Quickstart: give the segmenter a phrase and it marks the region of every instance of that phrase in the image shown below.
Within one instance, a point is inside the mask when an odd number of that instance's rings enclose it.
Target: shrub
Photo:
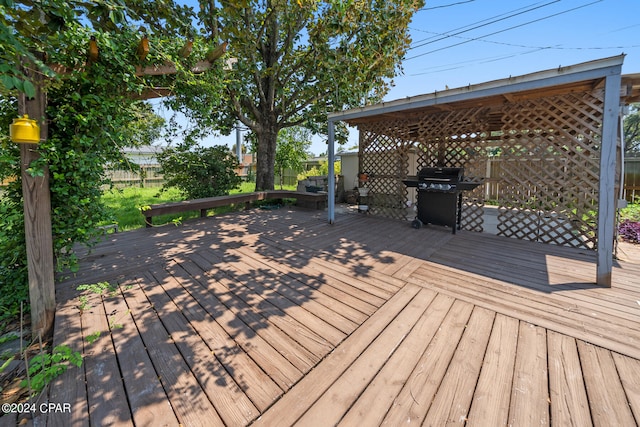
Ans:
[[[621,222],[618,228],[619,234],[622,239],[629,242],[636,243],[640,243],[640,222],[633,221],[629,220],[625,220]]]
[[[165,180],[163,190],[172,187],[178,188],[183,196],[188,199],[193,199],[226,195],[241,184],[241,178],[235,173],[239,165],[236,159],[225,146],[203,147],[196,145],[192,147],[184,145],[176,148],[167,148],[158,157]]]

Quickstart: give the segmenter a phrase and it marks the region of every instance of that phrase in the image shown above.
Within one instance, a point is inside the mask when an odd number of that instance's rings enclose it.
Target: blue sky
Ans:
[[[413,41],[403,64],[404,74],[396,78],[396,87],[387,95],[386,100],[396,99],[417,94],[458,87],[579,63],[626,53],[622,73],[640,73],[640,0],[510,0],[428,0],[426,6],[415,15],[410,27]]]
[[[410,26],[412,45],[402,65],[403,73],[395,79],[395,85],[384,99],[391,100],[505,78],[618,55],[626,53],[623,74],[640,73],[640,0],[427,0],[425,7],[416,13]],[[326,152],[326,143],[317,137],[310,150],[315,154]],[[206,143],[234,144],[235,136],[210,138]],[[357,141],[357,132],[352,130],[351,142]]]

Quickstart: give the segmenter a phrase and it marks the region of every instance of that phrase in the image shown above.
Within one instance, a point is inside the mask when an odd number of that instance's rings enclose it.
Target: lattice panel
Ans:
[[[485,177],[487,156],[487,138],[490,133],[489,118],[489,108],[472,108],[460,110],[444,112],[427,116],[420,120],[418,127],[419,153],[418,168],[439,166],[446,167],[465,167],[465,180],[479,180]],[[461,229],[483,232],[484,194],[484,186],[480,186],[471,192],[464,193],[461,221]]]
[[[465,177],[488,178],[488,151],[499,150],[500,172],[498,186],[498,234],[510,237],[584,248],[596,248],[597,202],[598,198],[600,126],[603,114],[603,90],[598,89],[590,93],[573,93],[520,101],[493,107],[481,107],[447,111],[411,119],[398,119],[360,125],[360,169],[370,173],[369,196],[370,213],[395,218],[406,218],[407,189],[401,182],[408,174],[410,149],[417,150],[417,170],[427,166],[465,167]],[[477,231],[483,231],[484,185],[464,194],[462,228]]]
[[[408,121],[395,121],[380,122],[359,127],[360,135],[360,170],[369,173],[367,202],[370,214],[399,219],[406,219],[408,194],[407,187],[401,182],[408,175],[409,163],[409,157],[408,153],[413,144],[407,138],[410,131]]]
[[[394,120],[360,125],[360,169],[370,174],[368,203],[371,214],[395,218],[408,218],[413,216],[406,208],[409,193],[402,181],[408,174],[409,163],[407,154],[414,146],[418,151],[417,169],[428,166],[461,166],[465,168],[465,176],[481,179],[485,176],[487,155],[486,146],[486,138],[489,132],[487,119],[489,110],[485,108],[474,108],[464,110],[444,112],[440,114],[424,116],[418,120]],[[483,185],[466,194],[463,203],[462,228],[475,231],[483,231],[483,214],[484,196]]]
[[[475,197],[467,195],[463,197],[461,221],[461,228],[467,230],[479,232],[484,232],[484,197],[482,197],[482,185],[471,192],[472,193],[477,193],[480,189],[480,197]]]
[[[603,103],[603,90],[597,90],[591,93],[568,94],[524,101],[519,103],[505,105],[502,110],[502,154],[500,199],[498,234],[510,237],[568,246],[592,249],[596,247],[597,202],[598,190],[600,131]]]

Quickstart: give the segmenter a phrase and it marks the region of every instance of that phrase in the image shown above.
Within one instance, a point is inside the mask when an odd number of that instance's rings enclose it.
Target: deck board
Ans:
[[[277,385],[282,390],[286,390],[301,377],[302,373],[294,364],[295,357],[289,359],[278,350],[277,345],[295,345],[290,342],[281,343],[286,338],[279,328],[271,328],[266,320],[254,306],[245,304],[234,293],[231,289],[226,290],[222,289],[217,295],[209,294],[205,288],[201,295],[206,300],[211,299],[215,310],[210,312],[229,335],[248,353]],[[184,280],[188,281],[187,277],[177,268],[172,271]],[[231,286],[237,286],[232,281]],[[269,397],[276,398],[276,394]],[[244,292],[243,286],[240,292]]]
[[[72,414],[43,414],[32,421],[49,425],[278,425],[399,425],[407,423],[483,425],[636,425],[640,417],[640,262],[616,261],[611,289],[595,286],[595,255],[591,252],[463,231],[453,235],[444,227],[413,229],[405,222],[355,214],[339,215],[335,224],[327,224],[326,213],[286,208],[273,211],[252,210],[188,221],[181,225],[118,233],[89,251],[80,251],[81,270],[57,285],[57,313],[54,339],[84,353],[84,366],[70,369],[49,386],[48,401],[72,403]],[[91,308],[80,314],[78,284],[108,282],[119,290],[113,295],[91,295]]]
[[[217,412],[226,425],[234,425],[245,424],[255,417],[258,411],[246,395],[242,392],[220,361],[214,356],[215,352],[207,344],[193,327],[181,309],[180,300],[171,300],[169,291],[175,292],[176,288],[180,287],[175,278],[157,269],[150,272],[153,276],[143,282],[142,289],[151,304],[156,308],[169,313],[162,317],[162,323],[181,355],[198,381],[208,399],[212,402]]]
[[[580,359],[578,353],[576,339],[550,331],[548,331],[549,377],[549,387],[551,406],[551,418],[556,424],[566,426],[584,427],[593,426],[589,408]]]
[[[636,421],[640,420],[640,361],[638,360],[622,356],[616,353],[612,353],[618,373],[633,414]]]
[[[626,397],[610,351],[579,340],[578,347],[583,368],[583,373],[594,426],[629,426],[637,424],[629,405],[620,405],[619,402],[626,402]]]
[[[156,420],[161,420],[167,425],[172,425],[178,421],[150,357],[145,348],[145,344],[135,325],[130,309],[123,298],[105,298],[104,302],[105,312],[109,313],[112,318],[116,317],[120,327],[114,327],[101,332],[108,333],[117,355],[123,381],[131,410],[132,418],[137,425],[143,425],[152,423]],[[124,282],[123,289],[135,286],[136,282]]]
[[[179,312],[175,304],[155,305],[147,292],[158,286],[147,275],[138,279],[137,286],[125,291],[127,304],[140,335],[158,376],[178,419],[184,424],[195,425],[207,425],[203,420],[208,420],[208,426],[224,425],[222,420],[207,397],[196,377],[187,364],[165,324],[175,322]]]
[[[233,330],[229,329],[226,323],[234,320],[233,313],[225,303],[230,304],[225,298],[217,298],[214,294],[226,295],[228,290],[211,281],[204,282],[209,286],[204,287],[198,282],[191,283],[185,281],[189,285],[183,286],[184,292],[177,289],[166,289],[169,296],[179,305],[192,326],[197,330],[202,340],[206,342],[211,352],[224,368],[224,372],[212,371],[219,383],[227,371],[249,399],[258,410],[266,409],[283,391],[274,380],[260,367],[259,362],[267,359],[273,352],[269,349],[262,351],[263,341],[257,338],[251,342],[240,337],[243,331],[253,334],[251,330],[244,328],[244,324],[237,323],[237,329]],[[175,278],[185,278],[178,269],[173,269]],[[237,300],[233,303],[243,308],[242,304]]]
[[[508,425],[549,425],[549,406],[547,357],[546,330],[526,322],[520,322],[518,336],[518,346],[514,370],[510,411]]]
[[[384,330],[331,386],[306,412],[297,422],[301,425],[333,425],[338,422],[383,366],[408,334],[435,296],[433,292],[422,288],[415,297]]]
[[[387,412],[393,403],[400,390],[429,343],[438,330],[440,324],[453,305],[454,299],[443,295],[438,294],[422,316],[418,320],[402,344],[362,393],[341,420],[340,424],[345,426],[356,425],[379,425],[383,420]]]
[[[120,377],[115,350],[109,336],[103,334],[110,328],[106,311],[101,296],[94,294],[85,295],[88,307],[82,313],[82,333],[85,338],[84,352],[86,356],[85,367],[85,374],[90,420],[91,424],[105,424],[134,425],[129,412],[120,413],[119,408],[127,406],[126,394]],[[86,338],[94,334],[101,334],[93,343]],[[104,375],[105,372],[110,374]]]
[[[467,420],[471,425],[493,427],[491,426],[507,425],[516,354],[519,323],[517,319],[498,314],[495,319],[474,396]]]
[[[544,298],[539,297],[540,293],[521,286],[513,288],[506,283],[459,271],[433,264],[428,267],[422,267],[410,278],[410,282],[437,289],[502,313],[568,334],[577,338],[588,339],[599,345],[604,345],[621,353],[640,358],[640,335],[637,330],[637,323],[628,321],[620,322],[617,316],[605,315],[601,312],[583,307],[569,296],[563,297],[546,292]]]
[[[79,368],[71,368],[54,380],[50,386],[49,398],[51,402],[67,403],[71,404],[71,413],[53,412],[49,414],[43,414],[43,422],[50,426],[61,427],[72,425],[81,427],[89,426],[89,410],[87,390],[84,384],[86,365]],[[53,346],[66,345],[73,350],[83,352],[82,320],[78,313],[77,305],[80,301],[71,298],[76,295],[68,292],[63,288],[58,291],[56,297],[62,300],[70,299],[69,303],[57,307],[54,323],[54,329]],[[125,421],[131,417],[127,414],[122,414]]]
[[[382,423],[388,425],[401,425],[405,423],[414,423],[421,424],[444,377],[473,311],[473,305],[456,300],[451,309],[442,322],[440,328],[415,366],[410,376],[404,383],[402,388]]]
[[[385,304],[358,329],[346,339],[341,351],[334,351],[298,383],[290,392],[286,394],[272,407],[256,420],[255,426],[293,425],[308,409],[338,379],[370,344],[409,303],[422,290],[418,287],[408,286],[401,290]]]
[[[495,315],[495,313],[479,307],[475,307],[469,320],[465,326],[465,330],[450,364],[423,422],[427,425],[461,425],[465,424],[476,386]]]

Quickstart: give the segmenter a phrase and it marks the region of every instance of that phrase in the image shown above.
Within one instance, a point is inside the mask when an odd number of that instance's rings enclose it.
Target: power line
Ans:
[[[640,45],[616,46],[584,47],[562,47],[562,45],[548,46],[534,46],[518,44],[489,40],[459,36],[451,36],[453,37],[469,41],[476,41],[493,44],[530,49],[541,49],[564,50],[596,50],[619,49],[627,49],[640,47]],[[443,35],[445,34],[433,32],[423,31],[437,35]],[[619,30],[615,30],[603,34],[608,34]],[[636,25],[627,28],[635,27]]]
[[[546,48],[536,48],[528,51],[493,57],[465,61],[444,65],[427,68],[423,68],[424,72],[406,74],[412,77],[431,74],[459,69],[472,65],[490,63],[512,58],[518,56],[537,52]]]
[[[468,43],[472,41],[477,41],[483,38],[508,31],[528,25],[538,22],[567,13],[592,5],[604,1],[602,0],[596,0],[596,1],[550,15],[530,21],[521,24],[480,36],[476,38],[472,38],[455,44],[436,49],[413,56],[405,59],[406,61],[420,57],[432,53],[440,51]]]
[[[413,46],[408,49],[414,49],[432,43],[476,29],[523,14],[561,1],[562,0],[556,0],[540,5],[541,2],[531,4],[502,14],[453,29],[446,33],[445,36],[436,40],[431,40],[435,37],[430,37],[421,40],[415,41]],[[456,33],[449,34],[454,31]]]
[[[436,9],[449,7],[459,5],[461,4],[474,2],[476,0],[465,0],[467,1],[462,1],[454,3],[444,5],[418,9],[418,11],[424,11]]]

